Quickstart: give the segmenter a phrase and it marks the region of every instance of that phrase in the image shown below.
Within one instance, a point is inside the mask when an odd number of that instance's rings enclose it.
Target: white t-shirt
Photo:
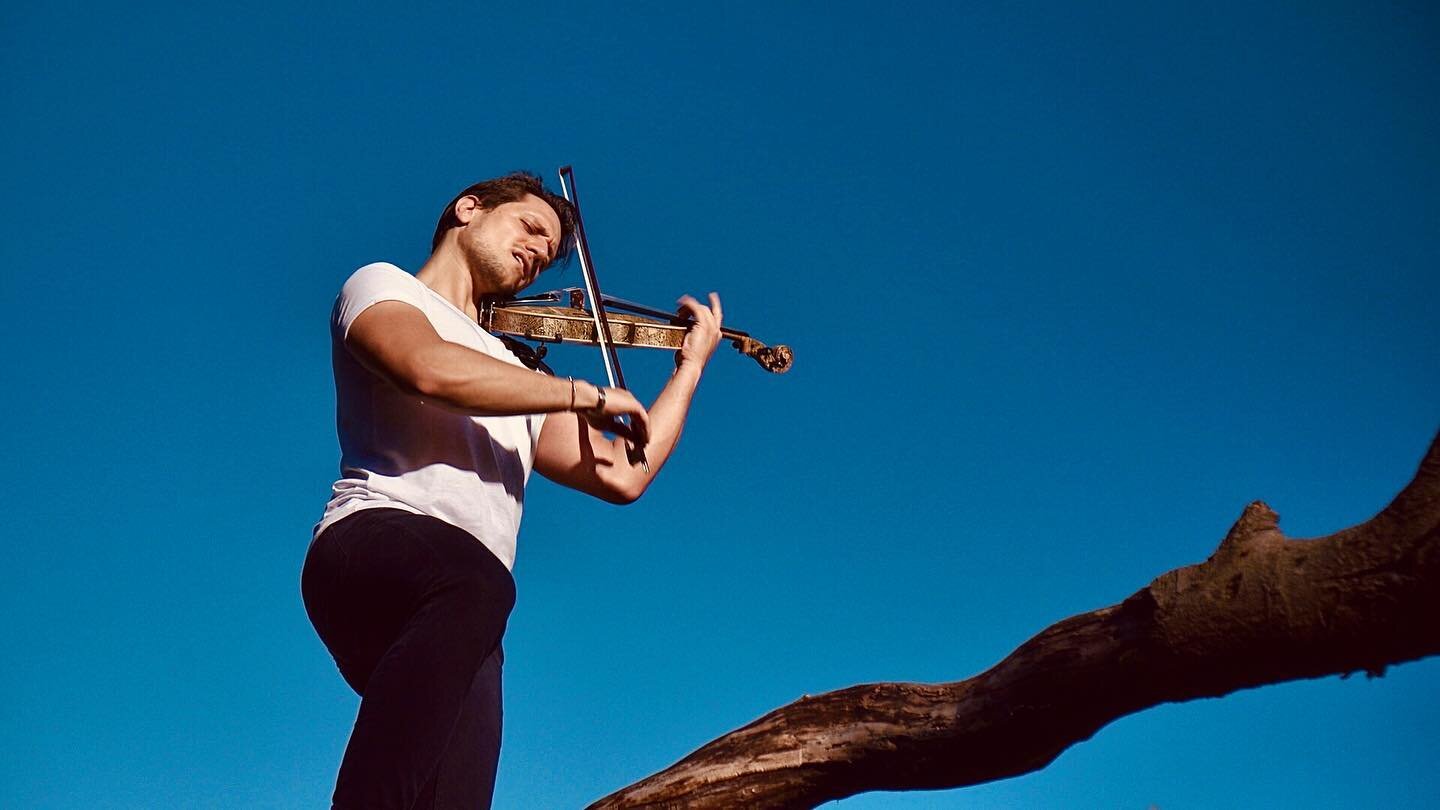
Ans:
[[[509,568],[513,566],[524,493],[545,415],[465,416],[400,391],[361,365],[343,344],[354,319],[370,305],[387,300],[401,301],[420,309],[442,338],[523,368],[523,364],[499,341],[439,294],[397,266],[382,262],[363,266],[348,279],[336,300],[330,324],[337,405],[337,429],[341,450],[341,474],[314,534],[361,508],[391,507],[435,517],[473,534]]]

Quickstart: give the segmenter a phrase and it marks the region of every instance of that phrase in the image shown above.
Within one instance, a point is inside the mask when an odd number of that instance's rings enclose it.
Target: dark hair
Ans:
[[[482,209],[492,209],[502,204],[517,201],[528,195],[533,195],[548,204],[556,213],[561,225],[558,250],[552,265],[566,259],[572,251],[576,218],[575,209],[569,201],[545,188],[540,178],[528,172],[516,171],[500,177],[473,184],[462,191],[453,198],[440,216],[432,241],[432,251],[438,248],[445,234],[451,229],[461,224],[455,214],[455,206],[462,197],[476,196]]]

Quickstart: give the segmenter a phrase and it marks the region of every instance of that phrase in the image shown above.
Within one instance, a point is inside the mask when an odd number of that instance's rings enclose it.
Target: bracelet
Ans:
[[[576,396],[575,382],[573,376],[566,376],[570,384],[570,402],[568,411],[575,412]]]
[[[599,417],[603,415],[604,407],[606,403],[606,396],[604,388],[596,386],[597,398],[597,403],[591,408],[586,411],[593,416]]]

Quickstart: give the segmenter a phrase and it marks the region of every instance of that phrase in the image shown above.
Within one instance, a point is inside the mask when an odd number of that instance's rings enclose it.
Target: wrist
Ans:
[[[672,379],[678,379],[689,383],[693,386],[698,384],[703,372],[703,364],[696,362],[682,362],[676,366],[676,368],[672,375]]]
[[[584,414],[602,409],[605,401],[605,397],[600,387],[586,381],[574,380],[575,391],[570,410],[576,413]]]

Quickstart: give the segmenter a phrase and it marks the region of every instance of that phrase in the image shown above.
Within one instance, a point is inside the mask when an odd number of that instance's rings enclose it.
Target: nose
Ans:
[[[533,255],[537,266],[543,266],[548,260],[548,243],[541,237],[532,237],[527,239],[522,248]]]

